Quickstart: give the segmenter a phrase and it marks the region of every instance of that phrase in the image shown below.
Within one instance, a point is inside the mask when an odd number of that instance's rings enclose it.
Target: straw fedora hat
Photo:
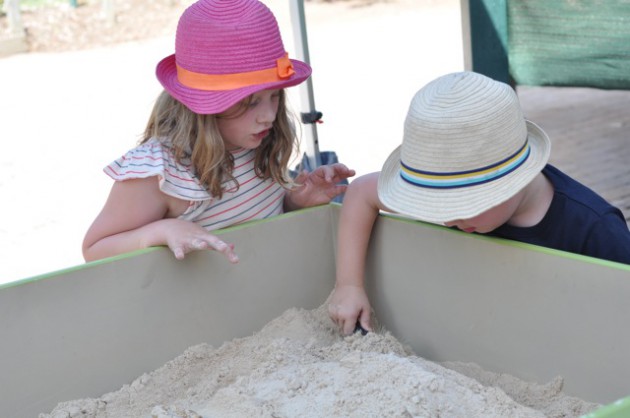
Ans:
[[[162,60],[157,64],[156,75],[165,90],[195,113],[202,114],[217,114],[250,95],[261,90],[285,88],[299,84],[311,75],[310,65],[298,60],[289,59],[284,47],[276,19],[267,6],[257,0],[199,0],[188,7],[180,17],[176,32],[175,53]]]
[[[543,130],[524,118],[516,93],[510,86],[474,72],[458,72],[439,77],[419,90],[412,99],[405,122],[402,145],[394,150],[384,164],[378,180],[378,196],[382,203],[395,212],[424,221],[442,224],[449,221],[472,218],[509,199],[534,179],[547,163],[550,152],[550,140]]]

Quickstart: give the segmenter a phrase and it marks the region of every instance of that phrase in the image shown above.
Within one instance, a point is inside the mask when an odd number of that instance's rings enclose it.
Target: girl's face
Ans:
[[[246,99],[234,105],[217,117],[218,128],[223,138],[227,150],[233,150],[241,148],[248,149],[254,149],[260,146],[261,142],[269,133],[276,118],[281,92],[277,90],[266,90],[258,92]]]
[[[510,220],[515,213],[519,206],[520,198],[520,192],[517,195],[498,205],[472,218],[450,221],[443,224],[448,227],[456,227],[462,231],[470,233],[474,232],[482,234],[489,233]]]

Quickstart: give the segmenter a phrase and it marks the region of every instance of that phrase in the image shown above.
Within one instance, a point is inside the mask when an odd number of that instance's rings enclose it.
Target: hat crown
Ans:
[[[277,22],[273,14],[266,5],[257,0],[201,0],[188,7],[181,16],[177,27],[175,47],[176,64],[189,71],[205,74],[232,74],[274,68],[278,59],[285,55],[285,51]]]
[[[415,170],[437,173],[450,173],[472,171],[494,165],[518,152],[523,146],[528,135],[526,122],[521,110],[517,96],[509,86],[477,73],[469,72],[462,72],[445,75],[429,83],[417,92],[412,101],[405,121],[401,157],[402,163]]]

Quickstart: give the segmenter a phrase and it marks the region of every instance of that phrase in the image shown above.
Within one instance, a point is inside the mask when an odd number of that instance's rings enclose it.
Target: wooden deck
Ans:
[[[552,142],[552,148],[550,162],[566,173],[595,191],[617,207],[621,209],[630,225],[630,91],[591,89],[587,88],[537,87],[524,87],[518,86],[517,90],[526,117],[536,123],[548,133]]]

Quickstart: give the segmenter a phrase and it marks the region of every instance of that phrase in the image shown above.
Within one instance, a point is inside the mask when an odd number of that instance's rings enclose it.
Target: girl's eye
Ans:
[[[252,108],[259,104],[260,103],[260,99],[254,99],[249,103],[248,107]]]

